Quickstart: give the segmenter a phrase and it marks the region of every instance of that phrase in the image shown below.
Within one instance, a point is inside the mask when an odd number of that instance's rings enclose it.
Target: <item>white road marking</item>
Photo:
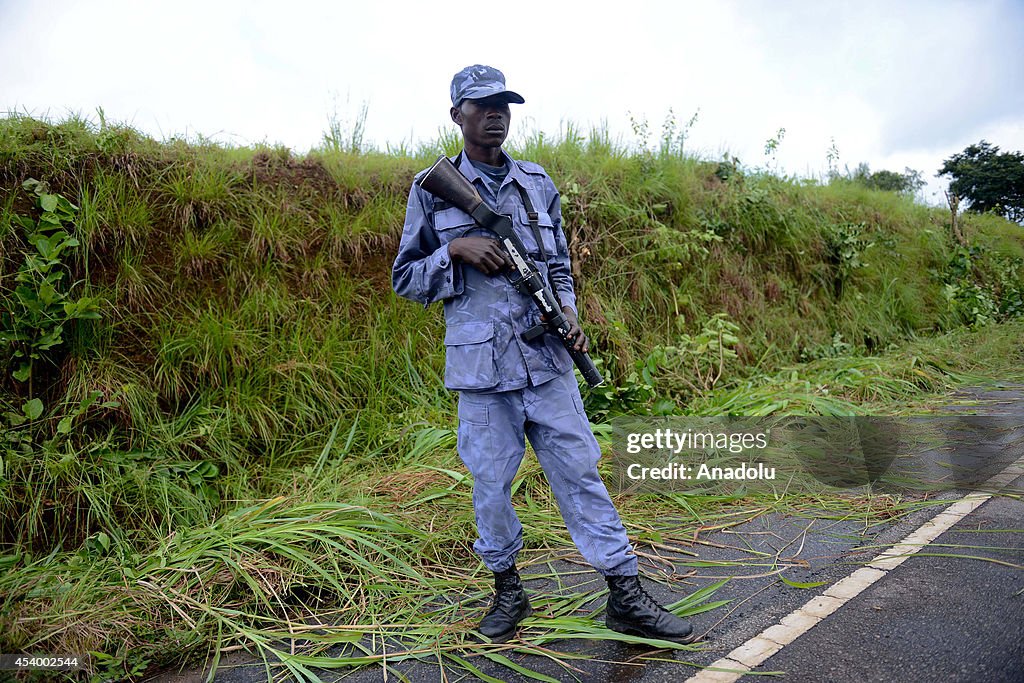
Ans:
[[[992,493],[971,493],[957,500],[904,538],[875,557],[873,561],[837,582],[774,625],[766,629],[688,679],[684,683],[733,683],[803,634],[932,541],[992,497]],[[1001,489],[1024,474],[1024,456],[985,482],[987,487]]]

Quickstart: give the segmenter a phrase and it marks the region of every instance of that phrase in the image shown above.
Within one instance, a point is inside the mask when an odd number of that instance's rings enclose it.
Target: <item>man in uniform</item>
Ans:
[[[504,274],[512,264],[493,235],[478,227],[469,215],[412,184],[402,238],[391,276],[397,294],[425,305],[443,300],[446,323],[446,388],[459,391],[458,451],[474,480],[473,498],[478,537],[473,548],[495,577],[495,599],[480,625],[480,632],[493,641],[504,642],[532,611],[515,564],[524,532],[510,501],[511,484],[525,452],[524,435],[528,437],[546,474],[571,537],[584,558],[606,578],[609,588],[606,625],[616,631],[682,642],[695,640],[690,623],[661,608],[641,587],[633,549],[596,467],[601,452],[588,424],[570,357],[557,336],[548,332],[529,342],[519,335],[541,321],[533,301],[516,290]],[[510,103],[524,103],[522,96],[506,88],[504,74],[491,67],[476,64],[457,73],[451,82],[451,118],[461,129],[465,147],[453,162],[494,211],[512,216],[514,228],[554,289],[571,324],[569,336],[576,349],[587,351],[588,341],[578,324],[567,244],[561,225],[559,193],[541,165],[513,159],[501,149],[510,128]]]

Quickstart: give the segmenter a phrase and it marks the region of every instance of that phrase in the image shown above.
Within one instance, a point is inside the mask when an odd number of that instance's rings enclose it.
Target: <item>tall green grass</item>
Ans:
[[[426,310],[391,294],[389,274],[413,174],[460,144],[451,133],[424,147],[380,153],[339,137],[301,158],[282,148],[225,148],[202,141],[157,143],[125,127],[11,117],[0,121],[0,291],[8,302],[26,244],[9,219],[33,211],[19,183],[36,176],[82,207],[75,230],[81,245],[67,271],[101,301],[102,320],[76,323],[32,396],[7,373],[0,380],[0,413],[19,413],[29,398],[43,401],[43,415],[20,426],[0,421],[0,651],[95,651],[102,675],[126,678],[189,653],[245,645],[306,677],[327,646],[347,643],[360,653],[334,661],[346,666],[381,662],[382,650],[366,649],[366,638],[404,635],[409,648],[388,652],[387,659],[434,658],[473,672],[472,656],[503,657],[498,649],[469,644],[465,636],[479,615],[434,601],[440,593],[484,597],[488,580],[472,552],[471,488],[454,450],[455,400],[443,387],[443,323],[438,306]],[[512,153],[544,164],[559,186],[583,321],[616,392],[611,410],[649,409],[658,398],[674,401],[675,410],[700,414],[837,413],[906,410],[963,382],[1014,375],[1021,368],[1020,323],[970,328],[943,293],[954,251],[946,238],[944,214],[891,194],[845,186],[817,186],[689,156],[670,146],[658,152],[634,151],[599,129],[585,134],[569,126],[558,139],[527,133],[516,140]],[[633,535],[672,546],[698,531],[772,510],[826,504],[868,519],[877,509],[859,499],[621,498],[616,500]],[[656,346],[676,344],[722,312],[739,327],[734,352],[714,386],[694,393],[662,366],[642,375]],[[536,461],[527,459],[514,490],[526,531],[526,562],[575,554]],[[996,299],[1013,290],[998,264],[1024,254],[1019,228],[988,217],[965,217],[966,232],[978,247],[971,276]],[[607,636],[576,609],[596,594],[541,595],[551,618],[531,621],[522,648],[535,653],[551,638]],[[56,427],[90,391],[102,395],[63,435]],[[679,605],[681,611],[705,609],[708,592]]]

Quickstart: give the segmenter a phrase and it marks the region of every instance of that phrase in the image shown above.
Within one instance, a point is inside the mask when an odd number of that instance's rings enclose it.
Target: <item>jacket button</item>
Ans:
[[[446,276],[446,282],[450,283],[451,282],[451,278],[450,276]]]

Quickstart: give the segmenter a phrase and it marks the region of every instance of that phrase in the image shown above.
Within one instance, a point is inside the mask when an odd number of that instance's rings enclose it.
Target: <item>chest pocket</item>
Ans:
[[[434,213],[434,224],[435,230],[442,245],[448,244],[454,239],[465,236],[472,230],[480,231],[480,228],[468,214],[454,207],[450,207]]]
[[[544,252],[548,259],[554,257],[557,252],[556,229],[550,216],[547,212],[538,212],[538,229],[543,245]],[[518,231],[532,256],[539,258],[541,253],[536,241],[534,232],[531,228],[525,208],[520,208],[519,212]]]

